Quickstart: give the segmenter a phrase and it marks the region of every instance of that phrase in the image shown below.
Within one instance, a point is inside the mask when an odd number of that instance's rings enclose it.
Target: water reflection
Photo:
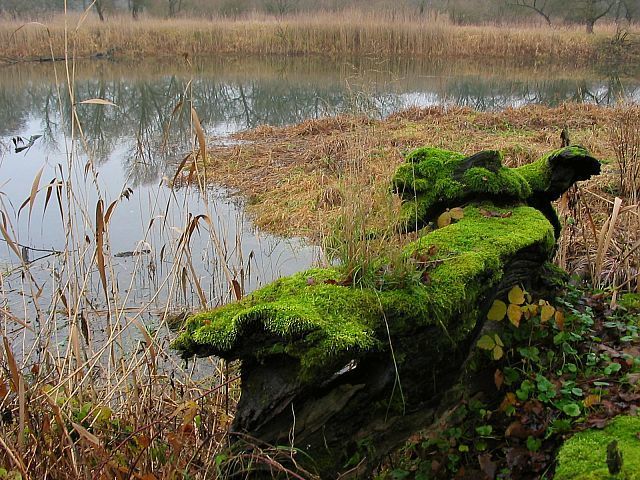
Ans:
[[[418,61],[346,61],[327,64],[316,59],[271,59],[262,60],[198,59],[190,65],[176,61],[124,63],[98,62],[79,64],[76,68],[75,94],[77,99],[103,98],[113,102],[118,106],[98,108],[94,105],[79,105],[77,110],[83,134],[96,165],[102,165],[110,159],[116,146],[126,145],[126,154],[120,159],[134,186],[155,183],[169,158],[175,161],[175,152],[190,144],[192,131],[187,98],[191,101],[208,133],[222,134],[263,124],[281,125],[343,112],[355,112],[381,117],[408,106],[442,104],[452,104],[482,110],[492,110],[532,103],[555,106],[567,101],[611,105],[623,99],[638,99],[640,82],[637,77],[622,77],[614,72],[607,76],[593,72],[578,72],[549,69],[534,70],[482,65],[431,64]],[[67,87],[55,83],[51,65],[18,65],[0,70],[0,137],[21,134],[30,118],[39,121],[42,140],[50,151],[58,150],[62,134],[70,135],[70,125],[59,118],[70,118],[71,106],[67,100],[58,108],[58,89]]]

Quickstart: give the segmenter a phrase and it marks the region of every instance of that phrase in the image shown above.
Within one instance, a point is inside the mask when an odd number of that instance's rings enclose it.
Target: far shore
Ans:
[[[469,59],[502,59],[533,64],[563,62],[568,66],[585,66],[595,63],[608,64],[640,58],[640,46],[628,37],[618,39],[614,25],[600,25],[595,34],[588,35],[579,26],[552,28],[538,25],[458,26],[443,20],[390,19],[380,16],[365,16],[361,18],[328,14],[314,16],[268,17],[239,20],[221,18],[207,19],[157,19],[147,18],[136,21],[128,17],[112,17],[103,23],[92,17],[87,18],[58,16],[46,22],[0,21],[0,41],[3,46],[0,62],[6,64],[28,61],[45,61],[68,58],[106,58],[168,56],[188,57],[197,55],[224,54],[354,56],[409,56],[436,59],[448,58]]]

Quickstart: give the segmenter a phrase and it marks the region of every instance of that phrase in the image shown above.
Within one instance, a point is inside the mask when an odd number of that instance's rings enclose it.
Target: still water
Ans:
[[[640,101],[640,74],[608,68],[577,71],[558,67],[522,68],[497,64],[431,63],[425,60],[340,60],[293,58],[240,59],[236,58],[169,59],[81,62],[74,66],[73,107],[63,64],[24,64],[0,68],[0,202],[13,248],[4,239],[0,248],[0,266],[3,271],[3,309],[17,316],[44,315],[36,304],[46,298],[51,304],[76,281],[85,285],[83,296],[95,313],[108,308],[94,260],[96,209],[101,198],[103,212],[116,201],[110,218],[105,253],[108,258],[109,288],[120,296],[122,309],[144,304],[149,310],[185,305],[214,306],[231,298],[230,279],[236,280],[245,293],[275,278],[306,268],[321,256],[319,249],[299,239],[283,239],[255,230],[243,213],[241,200],[219,187],[170,190],[168,185],[185,153],[195,147],[190,109],[192,105],[212,142],[228,142],[227,134],[263,124],[283,125],[340,113],[358,113],[380,118],[407,107],[447,104],[489,111],[531,103],[558,105],[568,101],[612,105],[622,101]],[[184,236],[194,218],[205,214],[209,222],[199,221],[187,243]],[[30,268],[27,276],[37,287],[25,288],[25,274],[18,253]],[[63,269],[60,265],[62,252],[76,252]],[[79,103],[88,99],[104,99],[113,104]]]

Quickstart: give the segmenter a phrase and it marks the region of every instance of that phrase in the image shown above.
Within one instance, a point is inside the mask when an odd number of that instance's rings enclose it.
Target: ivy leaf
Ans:
[[[525,293],[520,287],[516,285],[509,291],[508,295],[509,303],[517,305],[522,305],[525,301]]]
[[[580,415],[581,411],[580,406],[576,403],[570,403],[563,406],[562,409],[564,413],[572,417],[576,417]]]
[[[507,312],[507,305],[503,301],[499,300],[494,300],[494,301],[487,315],[487,319],[494,321],[501,321],[504,319]]]
[[[484,335],[478,340],[477,345],[478,347],[485,350],[492,350],[496,345],[496,344],[493,338],[488,335]]]
[[[523,313],[522,309],[519,305],[511,303],[508,308],[507,315],[509,320],[515,327],[519,327],[520,323]]]

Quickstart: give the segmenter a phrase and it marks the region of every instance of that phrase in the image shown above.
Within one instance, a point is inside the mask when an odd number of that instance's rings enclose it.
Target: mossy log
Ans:
[[[499,152],[484,152],[470,157],[427,147],[411,153],[392,181],[395,189],[404,198],[402,228],[426,226],[448,208],[460,207],[456,222],[428,233],[406,247],[403,256],[417,268],[421,281],[409,281],[397,289],[366,287],[347,282],[340,267],[310,270],[279,280],[239,301],[189,318],[183,331],[173,344],[185,357],[215,355],[230,360],[241,359],[242,394],[231,430],[273,445],[287,445],[303,455],[295,457],[306,469],[328,478],[351,468],[354,475],[366,471],[415,430],[430,425],[445,402],[446,392],[458,381],[471,348],[484,323],[485,315],[494,298],[519,282],[529,287],[554,251],[558,222],[550,203],[575,181],[586,179],[599,172],[599,163],[581,147],[569,147],[552,153],[530,165],[515,169],[503,168]]]

